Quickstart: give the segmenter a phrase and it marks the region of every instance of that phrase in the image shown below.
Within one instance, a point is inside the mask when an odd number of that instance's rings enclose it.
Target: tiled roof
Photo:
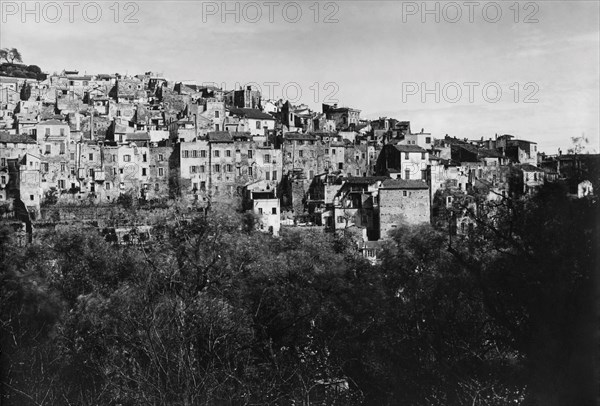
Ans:
[[[62,121],[52,119],[52,120],[45,121],[38,123],[41,125],[61,125],[59,126],[67,125],[67,123]]]
[[[284,138],[287,140],[317,140],[317,138],[315,135],[308,133],[305,134],[301,133],[289,132],[284,134]]]
[[[521,165],[516,165],[516,167],[526,172],[543,172],[543,169],[540,168],[530,164],[519,164]]]
[[[382,187],[384,189],[428,189],[428,185],[424,181],[420,180],[415,180],[389,179],[384,181]]]
[[[388,177],[384,176],[370,176],[368,177],[350,177],[342,179],[345,180],[347,184],[348,183],[353,184],[371,184],[375,183],[379,181],[383,181],[390,180]]]
[[[134,133],[130,133],[126,135],[127,142],[128,141],[150,141],[150,137],[148,133],[144,132],[136,132]]]
[[[408,145],[396,144],[395,147],[398,151],[403,152],[421,152],[419,153],[427,152],[426,150],[416,145]]]
[[[0,132],[0,143],[26,143],[35,144],[36,142],[34,139],[27,135],[23,134],[15,135],[3,132]]]
[[[233,142],[233,138],[229,132],[222,131],[218,131],[220,132],[212,132],[208,133],[208,138],[209,142]]]
[[[268,120],[274,120],[274,117],[267,113],[265,113],[257,109],[245,108],[229,108],[230,115],[231,114],[253,119]]]

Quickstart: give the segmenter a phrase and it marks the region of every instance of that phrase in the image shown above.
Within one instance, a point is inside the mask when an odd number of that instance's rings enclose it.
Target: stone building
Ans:
[[[425,181],[417,180],[390,179],[385,181],[379,189],[379,217],[381,238],[385,239],[389,237],[389,232],[403,224],[414,225],[426,223],[430,223],[430,200],[429,189]]]

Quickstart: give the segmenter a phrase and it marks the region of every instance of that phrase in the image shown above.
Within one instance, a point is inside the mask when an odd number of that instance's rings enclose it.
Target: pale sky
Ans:
[[[258,83],[265,97],[285,98],[284,85],[289,98],[319,111],[321,102],[334,102],[363,110],[360,117],[373,118],[384,116],[410,121],[413,131],[423,128],[438,138],[446,134],[463,138],[487,138],[506,132],[539,143],[541,150],[552,153],[570,146],[570,137],[584,135],[590,139],[589,150],[599,151],[600,93],[600,1],[486,2],[450,2],[354,1],[269,1],[246,2],[156,1],[75,1],[72,7],[59,0],[52,7],[43,2],[26,2],[30,14],[24,13],[21,1],[0,0],[0,48],[19,48],[26,64],[36,64],[47,72],[76,69],[83,73],[129,73],[158,72],[172,80],[195,80],[198,84],[212,82],[230,89],[247,83]],[[125,23],[126,17],[138,22]]]

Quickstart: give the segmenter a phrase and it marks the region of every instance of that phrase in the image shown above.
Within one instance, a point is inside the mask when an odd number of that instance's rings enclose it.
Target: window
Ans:
[[[219,118],[219,115],[220,113],[217,109],[214,113],[214,117],[217,118]]]
[[[34,195],[30,195],[30,199],[32,202],[35,198]]]
[[[344,217],[342,216],[338,216],[337,218],[337,222],[340,223],[344,223]]]
[[[403,196],[406,197],[407,196],[407,192],[405,189],[403,192]]]
[[[142,168],[142,176],[147,176],[147,168]]]
[[[89,153],[89,157],[88,155],[90,161],[93,161],[94,160],[94,156],[93,153]]]
[[[256,121],[256,129],[261,129],[261,121]]]
[[[431,142],[431,137],[426,137],[425,142],[428,144],[432,143]]]
[[[206,150],[200,150],[200,157],[202,158],[206,158]]]
[[[332,149],[331,152],[332,150],[332,155],[336,155],[336,149]]]
[[[248,150],[248,158],[251,159],[253,158],[253,152],[252,150]]]
[[[193,188],[192,186],[193,191],[199,190],[198,189],[198,183],[194,183],[192,184]]]
[[[203,165],[202,164],[199,168],[199,172],[201,173],[205,173],[205,166]]]
[[[421,170],[421,178],[422,180],[426,180],[427,178],[427,174],[426,170]]]
[[[111,189],[111,185],[110,182],[106,182],[105,184],[105,188],[106,190],[110,190]]]
[[[164,156],[163,154],[159,154],[158,156],[158,160],[160,161],[164,161]]]
[[[253,176],[253,169],[254,168],[250,167],[248,169],[248,174],[249,176]]]
[[[339,170],[343,170],[344,165],[341,161],[339,164],[338,162],[338,168]]]
[[[190,166],[190,173],[197,173],[197,167],[195,166]]]
[[[66,147],[64,143],[60,143],[60,154],[63,155],[66,153]]]
[[[303,158],[301,157],[303,157],[303,152],[305,151],[301,150],[299,152],[299,157]]]
[[[58,181],[58,185],[59,189],[65,189],[65,181],[61,179],[61,180]]]
[[[75,167],[71,167],[70,169],[70,173],[71,175],[75,175]]]
[[[124,169],[122,168],[120,168],[119,171],[120,174],[124,174]]]
[[[160,187],[159,183],[156,183],[155,186],[155,191],[159,191]]]
[[[123,158],[124,162],[130,162],[131,160],[131,156],[129,155],[124,155]]]
[[[226,157],[231,157],[231,150],[227,150],[225,151]]]
[[[272,180],[275,180],[273,181],[277,180],[277,171],[273,171],[272,178]]]
[[[276,215],[277,213],[277,209],[278,208],[274,207],[272,209],[272,214]]]
[[[426,153],[422,152],[424,153],[421,153],[421,159],[424,160],[426,159]]]
[[[197,150],[193,150],[192,153],[192,158],[197,158],[198,156],[198,152]]]
[[[219,164],[215,164],[214,167],[214,171],[218,173],[220,172],[220,166]]]
[[[0,178],[1,180],[1,184],[4,185],[7,183],[6,180],[6,176],[2,176]]]
[[[261,208],[258,209],[260,215],[264,214],[263,213],[263,209]]]
[[[46,144],[45,149],[46,154],[50,154],[51,152],[51,146],[50,144]]]
[[[45,134],[46,136],[50,136],[50,128],[46,128],[45,130]]]
[[[201,181],[200,184],[200,188],[201,190],[205,190],[206,188],[206,183],[205,181]]]
[[[408,160],[409,158],[409,153],[407,152],[405,152],[405,159]]]
[[[49,170],[49,164],[47,162],[43,162],[45,163],[42,163],[42,169],[44,172],[48,172]]]
[[[160,177],[164,176],[164,168],[158,168],[158,176],[162,176]]]
[[[65,172],[66,170],[66,165],[65,163],[61,163],[60,166],[60,170],[61,172]]]
[[[89,169],[88,171],[90,179],[91,178],[95,177],[94,176],[94,169]]]
[[[183,152],[182,150],[182,157],[185,158],[189,158],[189,152],[188,150],[184,150]]]
[[[62,128],[60,130],[60,136],[64,137],[65,135],[65,130],[66,129]]]
[[[263,160],[264,158],[264,163],[267,164],[271,162],[271,156],[269,154],[265,154]]]
[[[147,155],[145,152],[142,156],[143,160],[143,162],[147,162]]]
[[[214,157],[220,157],[220,152],[219,150],[215,150],[214,153]]]
[[[1,158],[0,161],[0,166],[6,166],[6,158]]]
[[[226,167],[227,172],[232,172],[233,170],[233,168],[231,164],[227,164]]]
[[[325,149],[325,154],[329,154],[329,149],[327,149],[329,148]]]
[[[410,178],[410,171],[411,170],[407,169],[405,171],[405,180],[409,180]]]
[[[265,178],[266,180],[270,180],[270,172],[265,172]]]

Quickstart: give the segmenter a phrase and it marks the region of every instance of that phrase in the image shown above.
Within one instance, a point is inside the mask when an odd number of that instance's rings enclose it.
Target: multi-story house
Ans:
[[[423,180],[427,179],[427,171],[429,163],[429,152],[421,147],[416,145],[386,144],[383,148],[378,157],[375,170],[377,175],[390,176],[397,179],[408,180],[422,179]]]

